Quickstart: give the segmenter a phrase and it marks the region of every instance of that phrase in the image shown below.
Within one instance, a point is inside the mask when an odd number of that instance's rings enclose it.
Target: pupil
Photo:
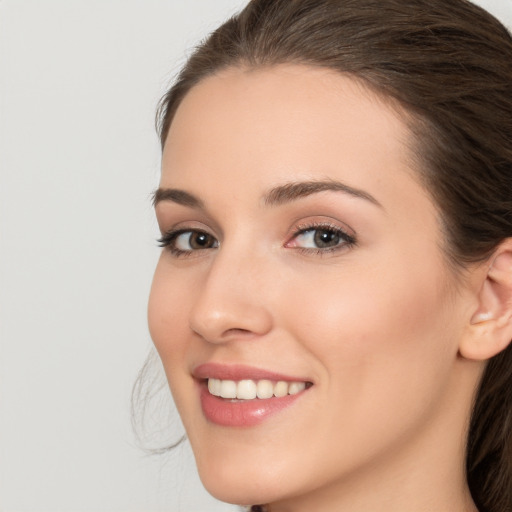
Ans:
[[[314,241],[317,247],[330,247],[338,245],[340,238],[338,234],[332,231],[324,230],[317,230],[314,237]]]
[[[191,236],[190,241],[190,246],[194,249],[201,249],[208,248],[212,246],[212,240],[209,234],[203,233],[196,233]]]

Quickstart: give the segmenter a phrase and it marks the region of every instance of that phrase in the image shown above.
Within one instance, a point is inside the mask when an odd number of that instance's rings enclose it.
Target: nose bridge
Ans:
[[[257,255],[256,251],[244,249],[243,247],[221,247],[215,255],[199,291],[191,314],[190,323],[192,329],[206,340],[212,342],[224,342],[243,334],[263,335],[270,330],[272,323],[269,305],[266,296],[265,274],[266,262],[262,254]]]

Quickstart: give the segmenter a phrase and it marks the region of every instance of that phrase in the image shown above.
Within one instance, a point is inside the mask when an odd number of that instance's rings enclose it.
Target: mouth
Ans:
[[[294,407],[305,395],[309,395],[308,390],[314,385],[311,381],[250,367],[237,365],[224,365],[209,363],[198,367],[192,372],[198,385],[200,402],[203,415],[208,422],[225,427],[252,427],[258,425],[281,412]]]

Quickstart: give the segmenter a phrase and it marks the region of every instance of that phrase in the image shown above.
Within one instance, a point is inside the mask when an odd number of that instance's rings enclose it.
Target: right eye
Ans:
[[[210,234],[204,231],[198,230],[186,230],[182,229],[165,233],[158,241],[160,246],[168,249],[174,256],[184,256],[199,250],[217,248],[219,245],[218,241]]]

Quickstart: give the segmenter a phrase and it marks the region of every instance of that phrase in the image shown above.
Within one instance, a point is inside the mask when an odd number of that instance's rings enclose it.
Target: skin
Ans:
[[[178,109],[165,144],[160,187],[184,190],[203,202],[203,208],[162,199],[155,207],[162,234],[172,229],[200,230],[211,235],[212,247],[179,255],[164,247],[156,270],[149,303],[149,329],[165,368],[169,384],[195,454],[200,476],[206,488],[219,499],[240,504],[271,503],[274,511],[343,511],[475,511],[464,477],[464,444],[471,402],[483,365],[460,356],[459,349],[478,304],[475,280],[455,277],[446,260],[436,206],[415,175],[409,153],[410,133],[398,111],[350,78],[322,69],[285,65],[260,70],[230,69],[202,81],[191,90]],[[192,370],[204,362],[242,364],[304,378],[314,385],[288,408],[249,429],[224,427],[208,422],[202,412]],[[324,191],[270,205],[261,198],[271,189],[291,182],[335,180],[370,195],[375,201],[338,190]],[[297,231],[319,226],[343,230],[356,240],[353,244],[341,242],[334,250],[318,249],[308,236],[296,236]],[[181,247],[190,248],[188,234],[180,237]]]

